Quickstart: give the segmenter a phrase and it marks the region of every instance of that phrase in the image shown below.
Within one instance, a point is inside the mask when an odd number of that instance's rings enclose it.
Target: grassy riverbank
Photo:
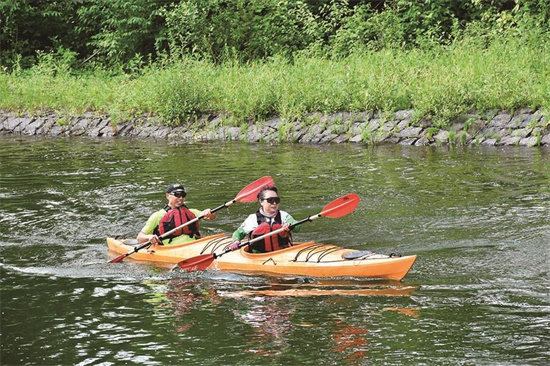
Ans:
[[[444,126],[456,116],[472,109],[481,110],[550,107],[550,43],[547,37],[496,40],[488,47],[472,40],[463,40],[450,45],[404,51],[396,49],[366,52],[338,60],[307,56],[296,57],[293,62],[280,58],[247,64],[227,63],[216,65],[210,62],[187,59],[163,65],[156,64],[131,74],[98,71],[76,74],[61,61],[45,56],[37,66],[30,69],[0,73],[0,109],[33,113],[50,109],[63,114],[78,114],[88,111],[110,114],[115,120],[123,120],[136,115],[151,114],[160,116],[166,124],[182,123],[206,113],[227,115],[227,124],[239,125],[249,121],[260,121],[276,115],[289,120],[298,119],[310,112],[332,113],[339,111],[393,111],[401,109],[413,109],[418,118],[431,118],[437,125]]]

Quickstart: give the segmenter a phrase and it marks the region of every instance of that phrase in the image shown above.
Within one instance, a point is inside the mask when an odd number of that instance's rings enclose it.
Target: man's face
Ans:
[[[176,192],[168,193],[166,195],[166,199],[167,197],[169,203],[168,203],[170,207],[175,208],[181,207],[184,204],[185,200],[186,193],[182,191],[174,191]]]

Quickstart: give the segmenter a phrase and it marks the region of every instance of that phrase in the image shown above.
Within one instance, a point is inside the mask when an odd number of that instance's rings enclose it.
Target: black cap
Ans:
[[[169,184],[167,188],[166,193],[170,193],[181,192],[185,193],[186,192],[182,184]]]

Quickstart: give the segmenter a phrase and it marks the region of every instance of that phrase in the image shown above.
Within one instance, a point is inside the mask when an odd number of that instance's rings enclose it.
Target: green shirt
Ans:
[[[166,210],[162,209],[151,215],[145,225],[141,231],[146,234],[152,234],[156,227],[157,228],[162,217],[166,214]],[[189,242],[196,240],[197,239],[184,234],[177,237],[171,239],[164,239],[163,242],[164,245],[170,245],[181,244]],[[197,217],[201,216],[201,211],[194,209],[189,210]]]

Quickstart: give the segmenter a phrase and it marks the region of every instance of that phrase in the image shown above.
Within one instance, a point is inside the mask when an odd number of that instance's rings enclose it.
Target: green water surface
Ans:
[[[548,149],[512,147],[466,148],[340,145],[315,146],[226,143],[167,145],[161,141],[22,137],[0,136],[1,359],[1,365],[379,365],[546,365],[550,360],[550,301],[549,297],[550,211],[550,155]],[[363,199],[353,214],[337,219],[323,218],[304,225],[295,240],[310,240],[383,253],[418,254],[417,261],[403,282],[349,279],[275,278],[215,272],[183,274],[128,260],[112,265],[105,241],[106,236],[135,236],[153,211],[165,205],[163,191],[169,182],[182,182],[188,191],[187,202],[191,208],[214,208],[233,198],[246,185],[265,174],[274,177],[282,198],[281,208],[300,219],[319,212],[331,200],[348,193],[356,193]],[[237,203],[219,212],[216,220],[201,223],[203,235],[233,231],[258,205]]]

